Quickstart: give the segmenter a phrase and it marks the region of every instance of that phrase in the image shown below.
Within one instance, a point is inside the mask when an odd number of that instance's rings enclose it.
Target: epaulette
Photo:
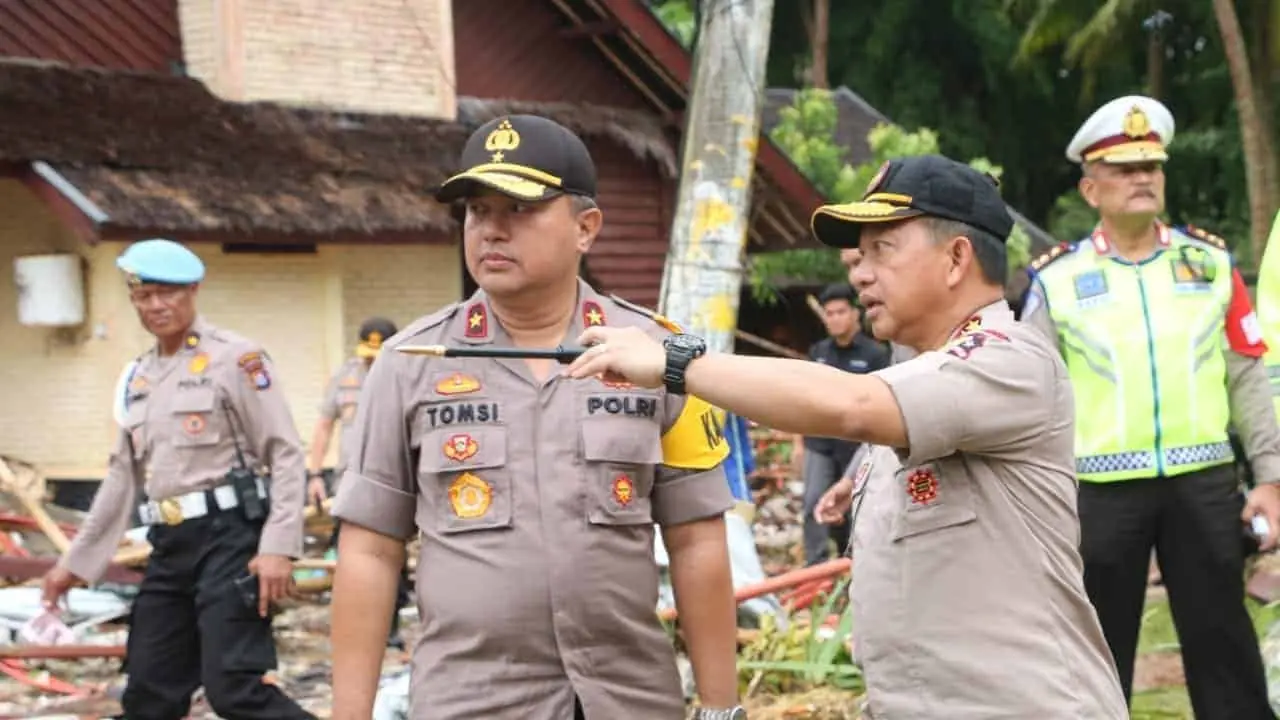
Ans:
[[[1071,243],[1063,242],[1052,248],[1038,257],[1027,266],[1034,273],[1038,273],[1045,267],[1055,260],[1065,255],[1072,247]]]
[[[683,329],[675,322],[655,311],[625,300],[615,294],[611,294],[607,297],[616,304],[622,307],[645,316],[660,326],[669,331],[675,333],[683,333]]]
[[[391,338],[384,340],[384,347],[393,344],[397,344],[400,340],[410,338],[424,331],[437,326],[453,317],[461,306],[462,302],[455,302],[445,306],[433,313],[419,318],[413,321]]]
[[[1227,243],[1223,238],[1200,228],[1188,224],[1175,228],[1191,237],[1201,240],[1223,250],[1227,250]]]

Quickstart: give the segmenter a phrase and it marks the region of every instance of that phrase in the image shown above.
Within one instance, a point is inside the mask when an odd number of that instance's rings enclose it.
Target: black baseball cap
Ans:
[[[365,320],[359,328],[359,344],[356,350],[358,356],[364,358],[372,358],[377,357],[381,349],[383,342],[395,335],[397,331],[395,324],[388,319],[381,317],[373,317]]]
[[[858,244],[863,224],[892,222],[923,216],[954,220],[988,232],[1002,241],[1006,241],[1014,222],[999,193],[996,180],[990,175],[940,155],[926,155],[891,160],[880,167],[860,201],[819,207],[811,218],[811,230],[820,242],[830,247],[855,248]]]
[[[486,187],[520,200],[535,201],[550,199],[562,194],[574,194],[595,198],[597,187],[597,177],[595,165],[585,144],[576,134],[550,119],[532,115],[517,114],[498,117],[484,124],[469,137],[461,157],[463,171],[451,177],[435,190],[435,199],[446,203],[470,196],[480,187]]]

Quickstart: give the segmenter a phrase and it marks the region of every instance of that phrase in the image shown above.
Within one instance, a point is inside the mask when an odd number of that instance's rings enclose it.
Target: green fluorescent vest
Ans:
[[[1140,264],[1099,252],[1089,238],[1043,267],[1035,278],[1043,293],[1075,391],[1077,472],[1083,482],[1109,482],[1181,474],[1234,460],[1227,433],[1230,418],[1226,382],[1224,318],[1232,295],[1232,259],[1226,251],[1169,228],[1169,243]]]
[[[1257,304],[1256,311],[1268,350],[1264,360],[1271,383],[1272,396],[1276,406],[1277,415],[1280,416],[1280,247],[1280,214],[1278,214],[1273,226],[1260,266],[1257,284]]]

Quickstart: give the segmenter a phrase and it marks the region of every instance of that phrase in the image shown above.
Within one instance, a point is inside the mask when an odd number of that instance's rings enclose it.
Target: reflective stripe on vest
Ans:
[[[1224,319],[1232,294],[1232,263],[1228,252],[1175,231],[1165,229],[1169,242],[1140,264],[1099,252],[1088,239],[1043,269],[1035,281],[1041,285],[1075,392],[1077,473],[1083,481],[1106,482],[1181,474],[1234,460],[1226,431],[1230,418],[1226,388],[1225,337]]]
[[[1259,269],[1256,293],[1256,312],[1268,350],[1264,358],[1271,384],[1272,394],[1278,416],[1280,413],[1280,251],[1277,247],[1280,243],[1280,214],[1278,212]]]

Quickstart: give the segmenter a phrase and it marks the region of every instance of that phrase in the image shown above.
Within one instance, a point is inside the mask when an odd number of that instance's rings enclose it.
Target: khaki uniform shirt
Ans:
[[[653,556],[654,524],[671,525],[720,516],[733,505],[721,462],[727,454],[722,413],[698,399],[595,380],[570,380],[557,372],[537,383],[522,359],[432,359],[395,352],[400,344],[511,347],[511,341],[479,292],[468,301],[416,322],[386,344],[367,381],[349,467],[332,510],[336,518],[405,540],[420,532],[421,548],[415,586],[423,627],[413,658],[412,717],[420,719],[562,720],[572,717],[576,693],[588,717],[680,720],[686,712],[672,645],[656,617],[659,575]],[[580,282],[579,310],[565,340],[571,344],[586,325],[637,326],[660,338],[670,333],[641,311],[600,295]]]
[[[222,485],[226,474],[236,465],[236,442],[250,468],[271,472],[270,510],[259,542],[259,553],[299,557],[302,551],[305,465],[298,434],[271,362],[259,344],[197,318],[182,350],[172,357],[160,357],[155,348],[140,357],[128,385],[124,425],[111,452],[108,471],[69,550],[59,563],[78,577],[92,583],[100,577],[115,554],[137,503],[145,499],[156,501]]]
[[[874,374],[891,386],[904,420],[910,449],[872,448],[855,475],[852,586],[855,653],[866,674],[870,715],[877,720],[944,718],[951,720],[1118,720],[1129,717],[1113,660],[1083,586],[1073,458],[1074,404],[1065,366],[1053,347],[1036,331],[1017,322],[1004,300],[979,310],[941,351],[927,352]]]
[[[356,409],[362,387],[368,372],[368,365],[362,358],[351,358],[344,363],[330,380],[320,411],[322,417],[341,424],[338,461],[335,473],[338,480],[345,469],[348,457],[348,445],[352,442]]]

